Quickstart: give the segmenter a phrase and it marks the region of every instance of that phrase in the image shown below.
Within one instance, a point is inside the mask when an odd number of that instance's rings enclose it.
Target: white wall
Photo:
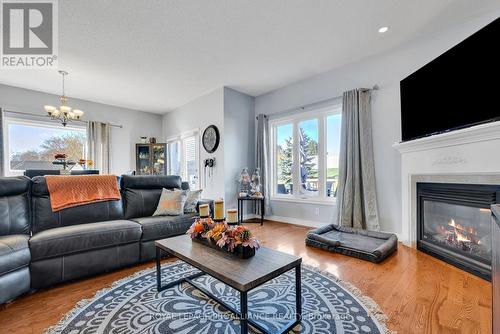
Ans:
[[[111,173],[118,175],[135,169],[135,145],[139,140],[139,136],[153,136],[161,140],[162,136],[161,115],[144,112],[107,105],[79,99],[72,99],[70,96],[69,105],[82,110],[85,112],[84,119],[89,120],[114,123],[123,125],[123,129],[112,127],[111,132]],[[59,101],[59,96],[0,84],[0,107],[7,110],[30,113],[37,115],[44,115],[43,106],[49,104],[58,105]]]
[[[200,164],[207,158],[216,158],[216,165],[213,176],[209,178],[204,173],[205,169],[202,164],[200,171],[200,186],[203,190],[203,197],[212,199],[223,198],[225,194],[224,177],[224,118],[223,114],[224,108],[224,88],[219,88],[173,111],[166,113],[163,117],[163,129],[164,137],[167,138],[181,134],[182,132],[199,129],[200,133]],[[201,136],[206,127],[212,124],[218,127],[222,138],[218,148],[214,153],[210,154],[206,152],[201,144]]]
[[[438,33],[427,35],[389,52],[354,63],[340,68],[287,86],[256,98],[255,103],[255,113],[273,114],[282,111],[335,97],[341,96],[344,91],[360,87],[371,87],[375,84],[380,85],[380,90],[374,92],[372,102],[375,163],[381,228],[386,231],[401,232],[401,163],[399,153],[391,147],[394,142],[400,141],[400,110],[399,81],[408,75],[498,17],[500,13],[496,12]],[[331,222],[334,215],[334,207],[279,202],[272,202],[274,216],[291,217],[291,221],[302,220],[321,222]],[[467,86],[474,83],[457,83],[457,98],[462,98],[467,91]],[[318,207],[320,215],[315,214]]]
[[[223,132],[225,163],[224,167],[225,177],[225,196],[226,208],[237,208],[238,183],[237,180],[243,167],[248,167],[250,175],[253,171],[255,164],[255,137],[254,98],[242,93],[226,87],[224,90],[224,134]],[[250,205],[247,205],[247,212],[250,212]]]

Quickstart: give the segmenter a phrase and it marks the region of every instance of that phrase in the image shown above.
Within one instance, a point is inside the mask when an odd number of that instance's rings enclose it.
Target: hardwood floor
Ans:
[[[492,303],[491,284],[485,281],[416,250],[400,245],[396,254],[379,265],[341,255],[331,253],[305,246],[304,238],[308,228],[268,221],[262,227],[257,224],[248,224],[264,246],[301,256],[304,262],[328,271],[358,287],[362,292],[376,301],[389,318],[388,325],[390,329],[403,333],[491,333],[492,314],[491,309]],[[115,281],[143,269],[153,267],[153,262],[58,286],[22,297],[9,304],[0,307],[0,333],[40,333],[46,328],[54,324],[81,299],[90,298],[99,290],[108,287]],[[164,262],[169,262],[176,259],[168,259]]]

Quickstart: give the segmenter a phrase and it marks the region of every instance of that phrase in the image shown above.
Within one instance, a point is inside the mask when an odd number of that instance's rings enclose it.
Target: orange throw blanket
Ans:
[[[110,200],[120,200],[121,198],[117,182],[116,176],[112,175],[83,175],[79,176],[45,176],[50,197],[52,210],[55,212],[64,209],[81,205]]]

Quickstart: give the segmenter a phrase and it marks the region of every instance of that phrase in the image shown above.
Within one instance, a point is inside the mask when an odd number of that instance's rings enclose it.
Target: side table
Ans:
[[[244,203],[245,201],[249,201],[260,202],[260,223],[261,227],[263,225],[265,210],[265,204],[264,197],[256,197],[248,196],[246,197],[238,197],[238,224],[241,224],[243,221],[243,215]]]

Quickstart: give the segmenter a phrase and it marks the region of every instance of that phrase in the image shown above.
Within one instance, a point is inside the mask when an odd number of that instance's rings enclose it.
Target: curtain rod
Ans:
[[[1,109],[5,112],[14,114],[25,115],[33,117],[38,117],[47,119],[47,116],[23,112],[15,111],[7,109],[0,108]],[[121,128],[123,128],[123,125],[119,124],[114,124],[110,123],[108,124],[112,127]],[[78,122],[87,124],[88,122],[89,121],[81,120],[70,120],[73,122]]]
[[[263,115],[267,118],[271,116],[279,115],[299,110],[305,110],[306,108],[310,108],[319,105],[334,101],[339,99],[343,97],[341,96],[337,96],[335,97],[326,99],[318,101],[305,105],[297,107],[286,109],[270,115]],[[364,91],[373,90],[378,90],[380,89],[378,85],[376,84],[371,88],[359,88],[359,89]]]

